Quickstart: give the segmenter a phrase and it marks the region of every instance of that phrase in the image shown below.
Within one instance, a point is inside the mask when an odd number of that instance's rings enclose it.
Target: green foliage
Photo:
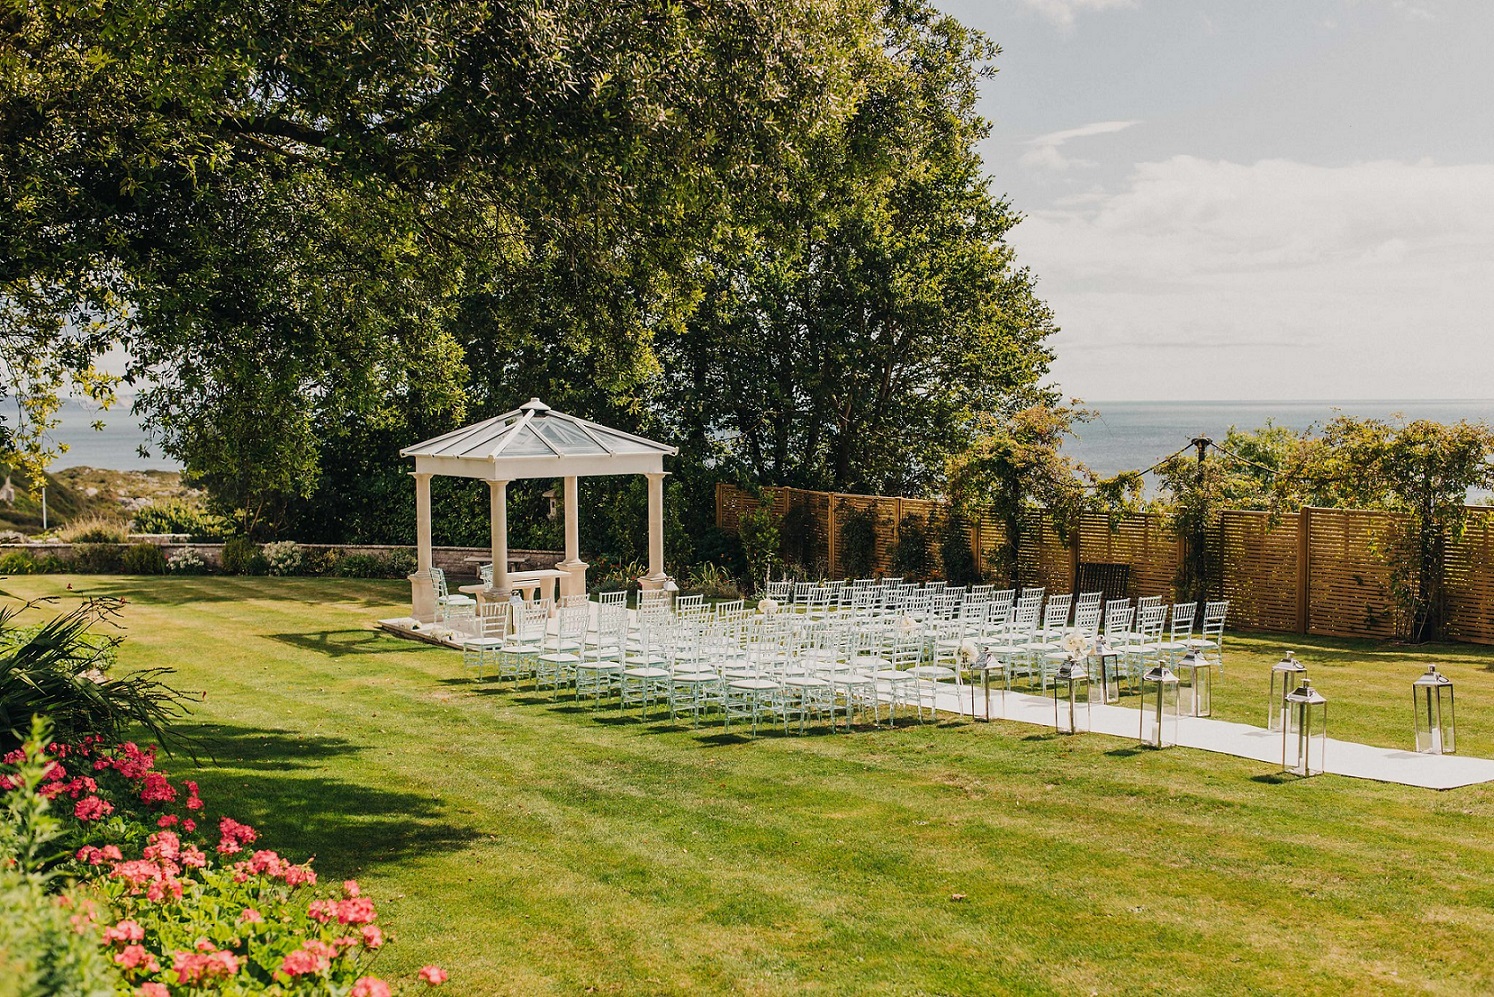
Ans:
[[[874,571],[880,521],[875,507],[850,508],[843,501],[837,512],[838,539],[837,552],[842,574],[852,578],[871,577]]]
[[[33,716],[48,717],[59,739],[76,741],[91,735],[117,741],[138,725],[163,744],[175,737],[175,726],[186,714],[185,697],[164,681],[173,671],[167,667],[139,670],[120,676],[110,674],[119,637],[90,632],[97,625],[112,626],[121,609],[117,600],[94,599],[36,628],[17,629],[16,618],[21,610],[33,608],[36,604],[0,607],[0,745],[18,743]]]
[[[765,503],[739,515],[738,530],[748,567],[749,579],[754,590],[760,589],[773,575],[775,570],[783,567],[782,555],[781,519],[775,516]]]
[[[222,568],[225,574],[236,575],[253,575],[264,574],[267,567],[260,545],[247,536],[233,537],[225,543],[222,550]]]
[[[150,534],[187,534],[192,542],[210,542],[224,539],[232,535],[233,525],[225,519],[208,512],[196,503],[181,498],[170,498],[163,500],[158,500],[134,513],[134,528],[136,532]]]
[[[58,532],[58,539],[64,543],[85,544],[122,544],[128,542],[128,523],[113,516],[92,515],[72,522]]]
[[[974,515],[987,508],[1003,526],[1007,542],[992,555],[993,569],[1012,587],[1020,583],[1018,578],[1024,518],[1035,508],[1043,508],[1061,537],[1065,539],[1083,511],[1098,504],[1088,489],[1093,483],[1093,474],[1062,452],[1063,438],[1091,413],[1071,407],[1035,405],[1007,415],[984,413],[976,419],[977,435],[974,443],[950,460],[948,471],[950,492],[957,515]]]
[[[90,902],[78,891],[57,895],[47,892],[40,877],[22,871],[29,863],[23,860],[18,869],[0,860],[0,997],[112,997],[118,975],[99,946],[94,931],[79,931],[72,922],[77,911]],[[36,765],[29,762],[22,766],[26,781],[23,789],[10,791],[7,802],[11,810],[6,827],[0,829],[0,857],[16,857],[17,804],[25,802],[44,811],[48,801],[38,793],[32,779]],[[38,815],[32,815],[30,828],[36,830]]]
[[[990,190],[977,149],[989,126],[975,112],[977,90],[998,50],[987,39],[923,2],[879,6],[875,48],[858,52],[858,92],[845,100],[846,117],[839,127],[815,135],[795,158],[764,165],[761,211],[706,257],[707,278],[700,307],[687,319],[688,334],[659,338],[668,420],[700,455],[746,480],[829,490],[906,494],[937,488],[947,459],[970,441],[972,411],[1004,409],[1046,396],[1037,386],[1052,356],[1044,343],[1056,326],[1005,239],[1018,216]]]
[[[822,577],[827,571],[827,553],[814,534],[814,514],[806,502],[790,507],[782,519],[780,525],[781,556],[784,563],[799,568],[812,577]]]
[[[726,570],[710,563],[703,563],[694,566],[688,571],[681,588],[688,594],[703,594],[708,599],[727,600],[741,598],[743,594],[734,576]]]
[[[981,583],[982,577],[971,543],[969,521],[952,511],[942,518],[939,529],[939,545],[944,578],[952,585],[967,586]]]
[[[128,549],[124,544],[106,543],[78,543],[73,546],[71,566],[73,570],[85,574],[112,574],[122,571],[124,552]]]
[[[414,556],[406,551],[395,551],[386,556],[372,553],[342,553],[333,560],[325,571],[331,575],[347,578],[404,578],[415,570]]]
[[[267,573],[274,576],[286,576],[300,574],[305,567],[302,548],[293,541],[280,541],[265,545],[262,552],[267,568]]]
[[[934,570],[933,531],[925,517],[910,513],[904,516],[898,526],[898,535],[890,550],[890,560],[893,573],[910,580],[922,581],[931,578]]]
[[[1385,552],[1392,569],[1392,594],[1403,614],[1403,633],[1415,643],[1441,638],[1447,612],[1446,571],[1449,544],[1461,536],[1466,520],[1466,496],[1468,488],[1494,488],[1494,430],[1482,423],[1442,424],[1427,420],[1389,422],[1340,416],[1329,422],[1320,437],[1306,446],[1298,475],[1316,499],[1387,510],[1401,515]]]
[[[138,543],[130,546],[124,550],[120,560],[120,570],[125,574],[136,575],[165,574],[168,568],[165,556],[160,547],[150,543]]]

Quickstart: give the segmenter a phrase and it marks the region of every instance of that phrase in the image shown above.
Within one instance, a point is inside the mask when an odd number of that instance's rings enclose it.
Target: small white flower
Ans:
[[[760,600],[757,607],[760,613],[764,615],[772,615],[779,609],[779,605],[776,600],[769,598],[765,598]]]
[[[910,634],[917,630],[919,626],[918,622],[910,616],[905,616],[900,618],[898,625],[900,631],[904,634]]]
[[[979,649],[976,643],[972,640],[966,639],[960,645],[958,651],[959,659],[962,665],[968,665],[974,662],[979,654]]]

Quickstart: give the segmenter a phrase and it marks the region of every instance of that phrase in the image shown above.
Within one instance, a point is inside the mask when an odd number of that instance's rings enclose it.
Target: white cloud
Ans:
[[[1138,123],[1134,120],[1118,121],[1097,122],[1074,128],[1048,133],[1027,141],[1028,150],[1020,159],[1020,164],[1027,168],[1063,171],[1075,166],[1094,165],[1091,161],[1064,156],[1058,149],[1070,140],[1118,132]]]
[[[1020,256],[1037,274],[1064,330],[1057,339],[1056,375],[1066,390],[1092,398],[1219,397],[1483,397],[1493,393],[1487,376],[1494,311],[1494,164],[1443,166],[1378,161],[1329,168],[1279,159],[1242,164],[1183,157],[1138,165],[1120,192],[1074,199],[1055,209],[1034,212],[1012,235]]]
[[[1019,0],[1023,5],[1036,12],[1060,28],[1072,29],[1079,12],[1121,8],[1134,8],[1137,4],[1137,0]]]

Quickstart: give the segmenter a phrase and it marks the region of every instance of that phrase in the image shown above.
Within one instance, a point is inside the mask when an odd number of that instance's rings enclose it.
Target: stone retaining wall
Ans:
[[[477,558],[483,563],[491,562],[491,548],[435,547],[432,552],[434,566],[443,570],[452,584],[468,584],[478,578],[478,564],[469,559]],[[137,542],[149,542],[157,544],[167,558],[187,549],[194,550],[211,569],[221,569],[223,544],[160,542],[155,538],[140,536],[131,539]],[[345,545],[301,544],[302,549],[309,553],[320,553],[336,549],[348,554],[360,554],[387,557],[395,551],[406,551],[413,561],[415,552],[413,547],[401,545]],[[52,556],[66,561],[74,559],[73,545],[68,543],[28,543],[24,544],[0,544],[0,556],[10,552],[21,552],[33,558]],[[525,559],[517,566],[522,570],[553,568],[564,556],[562,551],[510,550],[510,557]]]

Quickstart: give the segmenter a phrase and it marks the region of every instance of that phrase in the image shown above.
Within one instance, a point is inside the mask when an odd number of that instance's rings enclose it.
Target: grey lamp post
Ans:
[[[1455,729],[1454,690],[1452,681],[1438,671],[1435,665],[1428,664],[1427,671],[1413,682],[1415,745],[1418,752],[1434,754],[1455,754]]]

